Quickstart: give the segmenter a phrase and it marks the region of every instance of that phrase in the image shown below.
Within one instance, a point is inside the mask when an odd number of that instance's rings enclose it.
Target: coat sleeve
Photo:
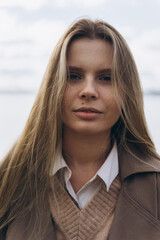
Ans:
[[[157,217],[160,222],[160,173],[157,173],[157,214],[158,216]]]
[[[52,223],[52,221],[50,221],[50,223],[47,228],[45,233],[42,238],[42,236],[41,233],[35,229],[34,229],[35,231],[33,233],[33,226],[35,225],[30,222],[30,224],[28,224],[28,218],[25,218],[21,217],[21,218],[14,220],[11,225],[10,225],[6,234],[6,238],[3,239],[8,240],[14,240],[12,239],[21,240],[27,240],[31,238],[33,240],[53,240],[57,240],[56,237],[54,226]],[[28,226],[30,227],[27,227]],[[1,240],[1,237],[0,239]]]
[[[5,236],[4,235],[1,230],[0,233],[0,240],[5,240]]]

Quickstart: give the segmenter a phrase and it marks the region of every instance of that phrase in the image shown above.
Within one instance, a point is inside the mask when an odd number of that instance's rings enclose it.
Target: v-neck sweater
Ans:
[[[93,177],[87,182],[83,186],[79,191],[75,193],[75,192],[70,181],[71,175],[72,177],[72,172],[71,170],[65,161],[61,153],[57,154],[57,157],[56,157],[54,166],[52,170],[51,175],[53,176],[57,173],[59,178],[62,184],[67,190],[72,197],[77,203],[80,209],[84,208],[88,203],[94,195],[95,193],[102,181],[106,184],[106,188],[108,192],[110,187],[110,186],[113,181],[118,174],[119,170],[118,155],[117,143],[114,140],[113,146],[109,154],[106,159],[102,165]]]
[[[109,192],[106,191],[106,187],[103,181],[102,183],[88,204],[81,210],[77,206],[74,201],[66,190],[61,184],[59,180],[55,174],[54,179],[53,193],[50,197],[50,206],[53,219],[54,219],[56,232],[57,236],[57,240],[106,240],[109,234],[110,228],[114,217],[114,213],[116,204],[119,194],[121,186],[119,176],[117,176],[111,185]]]

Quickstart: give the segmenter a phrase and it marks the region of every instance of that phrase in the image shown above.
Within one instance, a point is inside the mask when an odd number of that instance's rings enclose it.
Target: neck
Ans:
[[[70,181],[76,193],[86,182],[87,182],[94,176],[104,162],[110,151],[111,147],[110,137],[110,133],[97,134],[95,135],[83,134],[77,133],[69,130],[64,129],[63,140],[63,156],[67,164],[71,170],[72,171],[72,175]]]
[[[86,168],[87,166],[92,167],[98,168],[102,165],[110,151],[111,146],[110,137],[110,133],[107,135],[106,133],[94,135],[76,133],[67,129],[66,131],[64,128],[63,143],[63,155],[65,160],[70,168],[73,168],[77,166],[80,167]]]

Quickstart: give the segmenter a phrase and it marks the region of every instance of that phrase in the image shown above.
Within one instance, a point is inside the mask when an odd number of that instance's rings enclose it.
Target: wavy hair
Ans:
[[[43,216],[45,209],[45,202],[51,187],[49,172],[52,168],[59,148],[61,149],[62,139],[62,129],[61,110],[63,97],[66,85],[68,72],[67,63],[67,52],[71,42],[78,38],[87,38],[92,39],[99,38],[112,43],[113,50],[112,82],[116,97],[121,113],[121,115],[117,123],[113,126],[111,134],[116,138],[118,144],[118,148],[122,147],[131,152],[136,150],[137,154],[141,153],[143,155],[152,156],[158,158],[154,145],[149,135],[144,114],[143,105],[143,98],[137,69],[132,55],[126,42],[119,32],[110,25],[105,22],[98,20],[93,21],[89,19],[81,19],[71,25],[63,35],[57,44],[50,59],[36,99],[24,129],[21,135],[16,142],[3,161],[0,168],[0,228],[2,233],[6,231],[8,225],[16,218],[27,215],[31,211],[36,208],[36,219],[40,219],[39,215]]]

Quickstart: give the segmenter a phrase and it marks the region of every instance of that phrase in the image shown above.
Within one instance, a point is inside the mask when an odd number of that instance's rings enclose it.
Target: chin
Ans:
[[[106,127],[105,125],[103,128],[101,123],[98,124],[96,123],[97,124],[89,122],[84,124],[80,123],[76,124],[64,124],[64,132],[69,133],[67,134],[71,134],[74,133],[72,134],[89,135],[94,135],[105,134],[110,133],[111,127]]]
[[[105,132],[105,134],[109,131],[110,133],[110,130],[102,129],[97,128],[96,126],[94,127],[90,127],[92,126],[88,127],[80,127],[76,129],[74,129],[74,132],[77,132],[78,134],[91,135],[104,134]]]

